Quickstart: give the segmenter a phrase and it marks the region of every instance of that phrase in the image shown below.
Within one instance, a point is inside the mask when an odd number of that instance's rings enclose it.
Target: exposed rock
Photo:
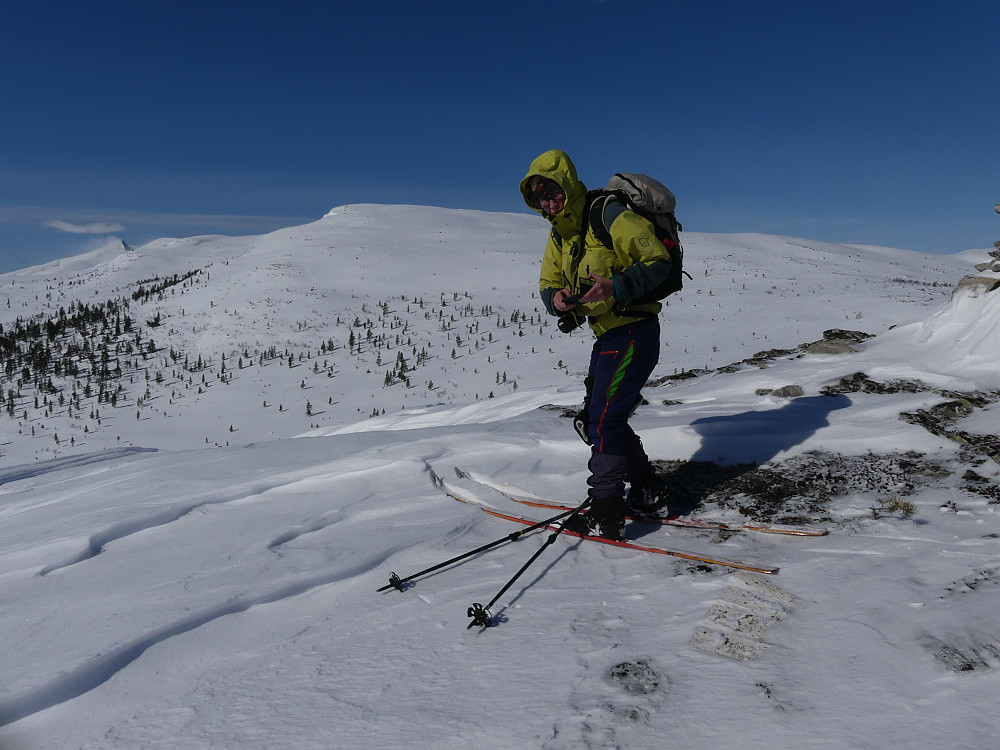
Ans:
[[[970,469],[966,471],[962,478],[964,482],[963,489],[969,493],[979,495],[988,499],[989,504],[1000,504],[1000,486],[994,484],[987,478]],[[999,448],[994,456],[994,460],[1000,462],[1000,440],[995,447]],[[994,437],[995,442],[998,439]]]
[[[772,349],[759,352],[743,362],[753,362],[776,359],[780,357],[788,356],[799,353],[799,349]]]
[[[869,334],[865,332],[840,329],[831,329],[824,331],[823,341],[847,341],[856,343],[860,343],[868,339],[873,337],[873,334]]]
[[[827,354],[836,355],[857,352],[858,350],[849,343],[841,341],[818,341],[805,346],[805,351],[810,354]]]
[[[948,474],[947,468],[928,460],[916,453],[852,456],[819,452],[809,452],[784,461],[746,470],[729,478],[721,479],[704,494],[704,502],[734,509],[758,522],[775,522],[791,524],[830,520],[827,505],[832,497],[853,493],[909,495],[918,487]]]
[[[1000,437],[993,435],[984,435],[958,430],[948,436],[961,443],[960,456],[970,461],[978,456],[985,456],[1000,464]],[[991,485],[990,490],[977,493],[992,498],[992,502],[1000,502],[1000,488]]]
[[[958,399],[939,404],[928,410],[920,409],[913,413],[904,412],[899,415],[899,419],[914,424],[918,424],[924,427],[934,434],[942,435],[946,433],[944,426],[949,425],[959,418],[967,416],[973,412],[974,407],[968,400]]]
[[[961,444],[960,455],[964,460],[973,460],[977,457],[985,456],[1000,464],[1000,437],[989,434],[977,434],[955,429],[954,423],[973,412],[977,408],[982,408],[997,400],[997,394],[962,394],[943,390],[942,395],[951,399],[926,410],[920,408],[915,412],[904,412],[899,415],[900,420],[923,427],[931,433],[954,441]],[[979,493],[992,497],[990,493]]]
[[[824,395],[832,396],[861,391],[867,393],[882,394],[903,393],[917,393],[931,391],[930,387],[917,381],[902,380],[885,383],[873,380],[863,372],[858,372],[851,376],[843,378],[837,383],[823,388],[820,392]]]
[[[689,513],[700,506],[713,491],[742,474],[757,469],[757,464],[753,463],[730,465],[722,465],[709,461],[657,460],[652,462],[669,497],[671,510],[680,513]]]
[[[991,292],[1000,287],[1000,278],[987,277],[983,276],[966,276],[957,284],[952,294],[953,297],[960,292],[966,292],[969,296],[976,297]]]
[[[787,385],[772,391],[771,395],[783,398],[796,398],[804,395],[804,391],[802,387],[797,385]]]
[[[701,375],[710,374],[711,370],[699,368],[688,370],[684,370],[678,373],[661,377],[650,381],[647,384],[648,387],[657,387],[667,383],[681,381],[698,377]]]
[[[574,418],[580,410],[580,407],[571,407],[549,404],[545,404],[537,408],[542,411],[549,411],[558,413],[560,417],[570,418]]]
[[[853,344],[859,344],[873,336],[865,332],[840,329],[830,329],[823,332],[823,340],[801,345],[804,351],[811,354],[842,354],[858,351]]]
[[[720,367],[715,370],[705,369],[697,369],[687,370],[650,381],[647,385],[653,387],[715,373],[736,373],[745,366],[754,366],[765,369],[772,361],[783,357],[802,356],[807,353],[824,354],[841,354],[856,351],[853,345],[858,344],[874,336],[865,332],[840,329],[830,329],[824,332],[822,341],[804,343],[793,349],[773,349],[761,351],[750,357],[741,361]]]

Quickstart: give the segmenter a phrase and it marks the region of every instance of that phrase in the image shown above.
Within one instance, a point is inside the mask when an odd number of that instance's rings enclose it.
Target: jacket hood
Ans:
[[[550,221],[561,236],[567,239],[579,234],[582,226],[581,220],[586,201],[587,187],[579,180],[575,166],[567,154],[560,150],[550,150],[537,157],[531,164],[527,173],[520,183],[520,191],[527,206]],[[532,176],[540,176],[554,181],[561,186],[566,196],[565,206],[559,214],[553,217],[547,215],[539,207],[532,205],[529,198],[528,183]]]

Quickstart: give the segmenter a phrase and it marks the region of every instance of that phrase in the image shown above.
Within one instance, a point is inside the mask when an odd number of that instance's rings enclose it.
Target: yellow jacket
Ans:
[[[613,280],[617,295],[627,296],[626,290],[654,286],[656,278],[664,276],[669,268],[669,253],[657,237],[651,223],[632,211],[621,210],[608,225],[615,250],[610,250],[598,239],[588,224],[586,235],[581,240],[588,190],[578,178],[575,166],[564,151],[551,150],[534,159],[520,186],[522,196],[529,207],[550,221],[552,228],[543,256],[539,286],[543,301],[551,314],[560,315],[550,304],[555,291],[568,287],[571,294],[578,294],[593,283],[586,278],[591,272]],[[587,316],[592,329],[597,335],[660,312],[662,305],[658,302],[627,307],[629,300],[613,298],[599,303],[577,305],[574,313]],[[537,175],[550,179],[561,186],[566,196],[564,209],[557,216],[548,216],[530,201],[528,187],[529,179]],[[646,315],[629,315],[629,312],[640,312]]]

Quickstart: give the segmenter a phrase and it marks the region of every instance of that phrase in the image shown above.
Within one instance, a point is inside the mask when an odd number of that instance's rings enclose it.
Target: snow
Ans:
[[[111,261],[130,250],[122,240],[115,238],[106,238],[107,242],[98,240],[99,244],[95,249],[79,255],[66,258],[61,258],[36,266],[23,269],[13,274],[20,278],[33,277],[50,277],[67,276],[79,272],[83,272],[94,267]]]
[[[641,544],[781,568],[767,597],[729,569],[560,537],[492,608],[496,627],[469,629],[468,607],[489,601],[548,537],[532,533],[414,581],[406,590],[378,592],[393,571],[404,577],[509,535],[519,528],[452,499],[428,481],[432,469],[455,494],[540,520],[549,512],[517,505],[493,488],[454,476],[453,466],[532,495],[575,504],[584,498],[588,451],[561,412],[580,403],[590,334],[561,335],[539,312],[536,268],[547,228],[537,217],[408,206],[339,206],[317,222],[257,237],[164,239],[123,253],[100,253],[0,277],[11,305],[0,307],[0,322],[131,294],[144,280],[201,270],[191,284],[130,308],[136,320],[164,319],[142,339],[213,361],[204,384],[174,364],[163,383],[129,382],[123,405],[88,403],[81,413],[39,410],[0,418],[0,619],[5,644],[0,702],[0,748],[460,748],[488,743],[501,748],[993,747],[1000,727],[994,700],[1000,685],[1000,505],[968,489],[970,470],[995,489],[1000,478],[997,462],[901,418],[950,399],[934,389],[994,395],[1000,390],[1000,354],[994,345],[1000,294],[950,294],[986,251],[940,256],[771,236],[685,233],[686,264],[694,278],[661,314],[665,348],[633,423],[654,459],[772,464],[819,455],[872,461],[910,452],[951,472],[918,478],[912,516],[871,510],[894,493],[856,488],[829,503],[828,536],[811,538],[634,526],[629,534]],[[733,592],[756,603],[766,623],[759,657],[742,661],[691,647],[712,612],[725,614]],[[876,334],[847,354],[776,353],[768,364],[717,369],[769,349],[791,350],[835,327]],[[859,371],[876,381],[921,381],[927,389],[895,393],[822,391]],[[991,402],[955,424],[968,433],[996,435],[996,406]],[[356,316],[393,345],[347,351]],[[409,360],[411,384],[383,382],[399,351]],[[288,356],[236,365],[243,352],[273,345]],[[737,509],[711,506],[698,515],[739,522]],[[664,381],[678,369],[709,369],[699,377]],[[773,389],[801,385],[801,398],[779,398]],[[223,353],[231,381],[218,377]],[[412,350],[432,355],[417,366]]]

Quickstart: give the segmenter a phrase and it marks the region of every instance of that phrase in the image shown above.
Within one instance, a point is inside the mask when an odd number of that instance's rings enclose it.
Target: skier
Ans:
[[[589,469],[589,509],[566,523],[567,530],[621,541],[627,514],[666,514],[663,489],[637,435],[627,422],[641,400],[639,393],[658,361],[660,345],[658,314],[662,306],[657,302],[627,307],[630,300],[639,298],[666,278],[670,268],[669,253],[658,239],[651,223],[614,200],[608,202],[602,217],[613,238],[613,253],[595,235],[586,218],[587,191],[567,153],[555,149],[536,157],[519,187],[526,204],[553,225],[540,268],[540,296],[548,312],[559,317],[559,328],[567,333],[586,319],[596,336],[589,367],[582,434],[592,447]]]

